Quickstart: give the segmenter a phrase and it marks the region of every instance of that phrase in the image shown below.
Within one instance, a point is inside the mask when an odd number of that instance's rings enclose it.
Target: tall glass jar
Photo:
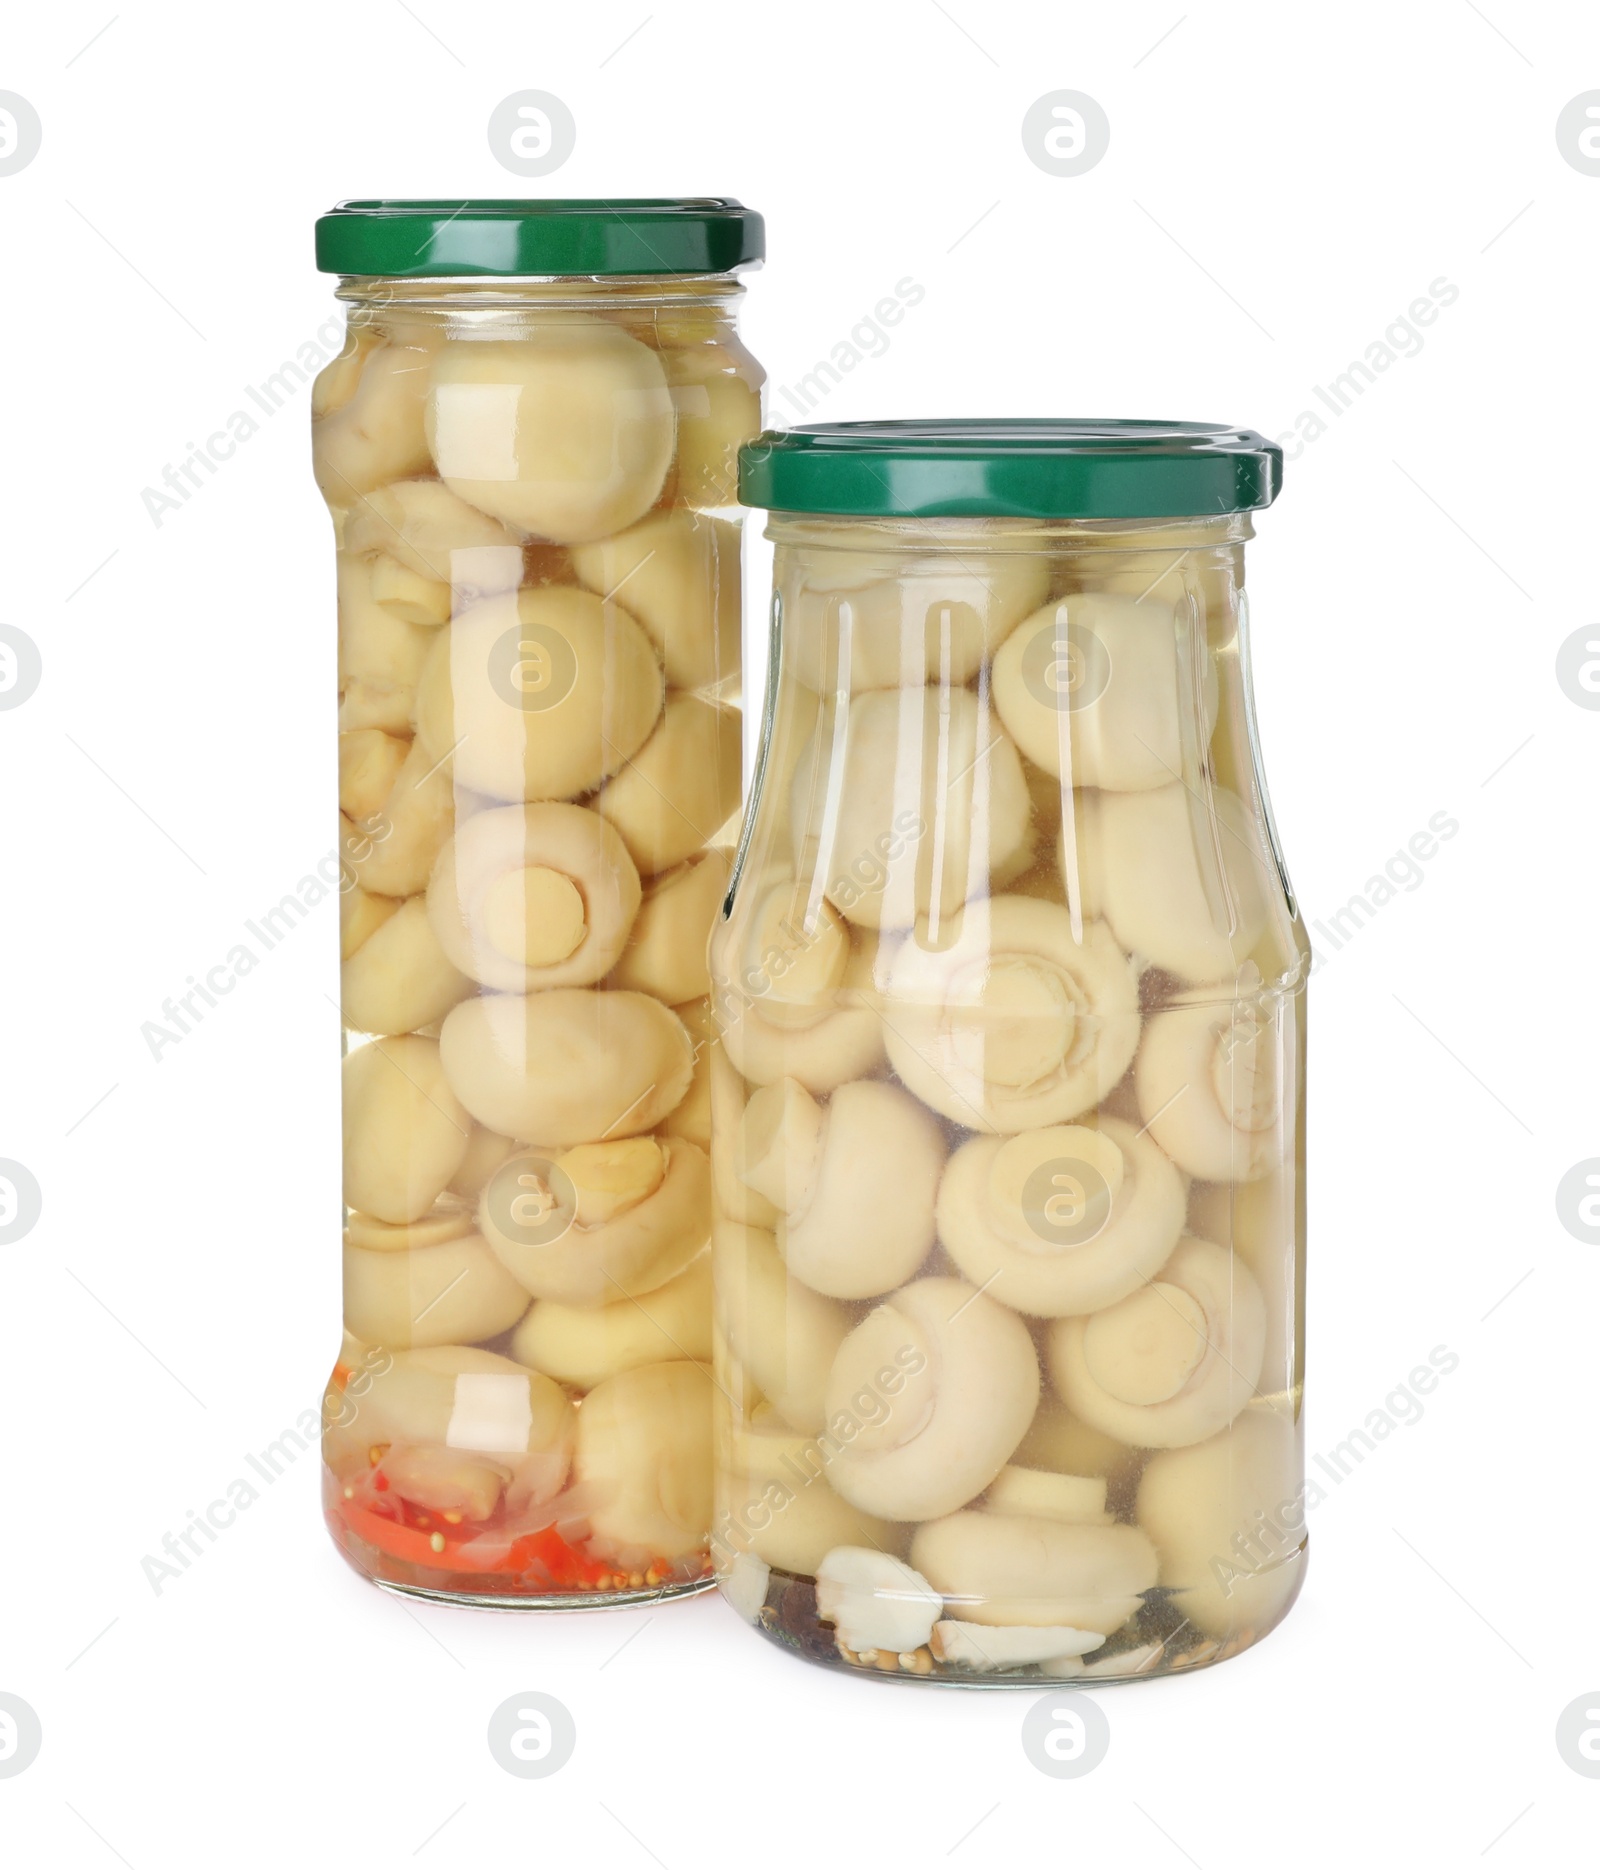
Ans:
[[[1042,422],[833,425],[764,437],[744,453],[743,497],[772,511],[776,590],[764,752],[711,962],[719,1036],[712,1055],[718,1575],[725,1594],[768,1637],[810,1659],[857,1672],[978,1685],[1164,1675],[1232,1656],[1274,1627],[1299,1589],[1305,1548],[1301,1407],[1306,942],[1277,848],[1259,759],[1248,670],[1243,545],[1280,483],[1281,453],[1254,434],[1180,424]]]
[[[584,1606],[680,1594],[709,1583],[711,1334],[707,936],[727,881],[741,789],[739,445],[759,430],[762,373],[736,336],[737,271],[762,256],[760,217],[724,201],[347,203],[318,223],[318,257],[350,309],[347,345],[314,387],[313,459],[337,541],[344,1146],[344,1346],[326,1398],[325,1507],[336,1544],[357,1570],[392,1591],[499,1606]]]

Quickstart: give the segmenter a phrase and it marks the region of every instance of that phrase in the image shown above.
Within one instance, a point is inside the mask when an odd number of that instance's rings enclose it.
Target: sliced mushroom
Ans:
[[[344,1249],[344,1313],[347,1325],[366,1341],[395,1349],[474,1342],[491,1338],[515,1324],[527,1308],[528,1295],[475,1233],[466,1233],[445,1242],[398,1251],[375,1249],[347,1242]]]
[[[915,687],[927,682],[964,685],[1044,596],[1050,579],[1050,560],[1043,553],[1024,551],[987,553],[954,548],[926,555],[899,554],[881,532],[862,527],[846,540],[825,549],[792,544],[778,547],[773,572],[783,610],[786,668],[794,680],[822,693]]]
[[[974,1136],[949,1160],[938,1196],[938,1236],[963,1274],[1001,1302],[1030,1315],[1052,1317],[1092,1312],[1131,1293],[1165,1264],[1183,1229],[1186,1193],[1179,1173],[1157,1146],[1128,1124],[1102,1116],[1097,1129],[1062,1124],[1000,1137]]]
[[[552,1299],[537,1299],[515,1331],[511,1346],[514,1358],[578,1389],[589,1390],[608,1377],[641,1364],[675,1360],[708,1362],[712,1353],[710,1256],[704,1252],[658,1288],[627,1298],[612,1290],[612,1302],[582,1307]]]
[[[344,1024],[353,1031],[378,1034],[398,1034],[433,1025],[472,989],[472,981],[453,965],[442,949],[430,923],[424,897],[409,898],[343,963],[341,970],[341,1005]]]
[[[830,1426],[842,1422],[856,1426],[830,1468],[831,1484],[850,1503],[886,1519],[919,1520],[950,1512],[982,1493],[1006,1463],[1026,1430],[1039,1400],[1039,1370],[1029,1333],[1015,1315],[961,1280],[927,1277],[903,1288],[871,1312],[845,1339],[828,1375],[823,1407]]]
[[[716,341],[664,346],[660,354],[677,414],[677,444],[673,496],[678,503],[694,507],[732,507],[737,501],[738,447],[755,437],[761,428],[760,391],[766,373],[725,329]]]
[[[579,1411],[573,1476],[591,1503],[586,1509],[593,1547],[601,1552],[673,1559],[691,1553],[707,1541],[712,1514],[711,1431],[711,1381],[704,1366],[683,1360],[642,1365],[605,1379],[584,1400]]]
[[[596,813],[578,805],[548,803],[511,805],[479,812],[463,822],[441,851],[428,886],[427,910],[439,943],[456,967],[488,986],[521,994],[547,987],[588,985],[604,976],[622,954],[640,906],[641,888],[637,871],[620,838]]]
[[[1124,949],[1189,983],[1231,979],[1257,946],[1267,926],[1269,892],[1279,887],[1260,829],[1239,797],[1225,788],[1176,784],[1149,791],[1076,795],[1071,844],[1064,829],[1061,850],[1069,898],[1076,892],[1089,913],[1104,915]]]
[[[927,1643],[943,1606],[941,1597],[916,1570],[891,1554],[864,1546],[841,1545],[825,1555],[815,1571],[818,1618],[834,1625],[839,1643],[857,1652],[881,1650],[895,1655],[913,1651]]]
[[[400,479],[367,493],[354,507],[345,525],[344,544],[346,552],[386,557],[421,579],[475,593],[484,588],[499,591],[515,589],[522,571],[520,535],[464,501],[437,480]]]
[[[632,525],[656,502],[673,457],[675,423],[672,400],[658,355],[615,324],[574,312],[542,313],[516,341],[463,341],[447,344],[436,361],[426,412],[426,434],[442,479],[464,499],[520,529],[560,543],[600,539]]]
[[[720,1219],[713,1231],[714,1271],[717,1311],[731,1351],[785,1421],[802,1434],[813,1435],[823,1428],[831,1371],[851,1325],[845,1307],[816,1293],[787,1273],[770,1232]]]
[[[537,1298],[591,1308],[633,1298],[663,1286],[702,1252],[711,1233],[710,1167],[704,1152],[684,1140],[640,1136],[614,1142],[585,1144],[555,1154],[525,1153],[507,1159],[490,1179],[479,1202],[479,1223],[487,1243],[520,1284]]]
[[[388,1222],[414,1221],[426,1213],[455,1173],[465,1153],[469,1131],[467,1115],[451,1091],[440,1062],[440,1046],[430,1038],[407,1036],[380,1038],[349,1053],[343,1064],[343,1148],[345,1200],[349,1206]]]
[[[1076,935],[1070,911],[1034,898],[1007,895],[968,905],[953,940],[939,946],[921,924],[902,944],[890,968],[886,1041],[890,1062],[906,1086],[937,1111],[968,1128],[995,1134],[1066,1122],[1094,1106],[1121,1079],[1137,1047],[1140,1016],[1135,972],[1104,923],[1084,922]]]
[[[612,976],[613,985],[650,993],[672,1005],[699,999],[710,991],[707,948],[712,926],[726,891],[730,862],[727,852],[716,848],[653,878],[644,895],[631,935]]]
[[[623,533],[572,549],[572,564],[581,583],[607,599],[614,598],[644,627],[663,663],[668,683],[676,689],[695,690],[719,685],[739,674],[741,605],[740,528],[736,523],[680,510],[655,512]]]
[[[1183,1447],[1204,1440],[1229,1423],[1250,1399],[1260,1374],[1265,1338],[1265,1311],[1259,1287],[1243,1262],[1212,1243],[1186,1236],[1154,1280],[1089,1318],[1066,1318],[1051,1326],[1047,1360],[1054,1385],[1072,1414],[1133,1446]]]
[[[380,808],[358,823],[341,816],[341,860],[358,883],[369,892],[402,898],[418,894],[427,886],[429,872],[453,825],[454,801],[449,779],[413,742]]]
[[[350,507],[358,496],[386,482],[428,470],[430,459],[423,418],[431,361],[430,351],[417,345],[371,342],[369,334],[350,334],[344,351],[322,372],[313,388],[312,454],[315,478],[330,506],[337,511]]]
[[[569,799],[593,788],[643,747],[660,712],[663,687],[660,667],[644,633],[621,608],[573,587],[549,585],[486,597],[458,616],[447,632],[436,632],[417,687],[417,738],[431,762],[446,764],[459,784],[502,801]]]
[[[789,831],[801,875],[820,875],[829,898],[846,918],[863,926],[905,928],[922,916],[940,925],[956,916],[967,899],[983,895],[1029,845],[1029,798],[1020,760],[1008,734],[977,697],[964,688],[929,687],[875,690],[825,702],[789,785]]]
[[[935,1624],[930,1645],[934,1657],[947,1665],[982,1673],[1048,1663],[1057,1658],[1075,1658],[1101,1647],[1106,1639],[1100,1632],[1079,1630],[1066,1626],[1041,1627],[993,1625],[946,1619]]]
[[[643,746],[620,764],[601,791],[597,808],[618,830],[642,873],[652,876],[686,860],[712,840],[739,807],[741,785],[741,718],[738,711],[690,694],[670,694],[658,724]]]
[[[855,1080],[837,1087],[821,1107],[797,1081],[786,1079],[758,1090],[750,1100],[735,1144],[743,1180],[781,1210],[776,1243],[790,1271],[814,1290],[844,1300],[879,1296],[915,1275],[934,1243],[934,1204],[944,1160],[943,1133],[924,1107],[898,1087],[876,1080]]]
[[[1135,1083],[1146,1130],[1181,1169],[1202,1181],[1250,1182],[1268,1175],[1288,1150],[1292,1127],[1284,1108],[1286,1066],[1282,1051],[1291,1041],[1280,1016],[1245,999],[1196,997],[1153,1015],[1148,1024],[1135,1069]]]
[[[1137,1527],[1117,1524],[1093,1525],[969,1510],[919,1526],[912,1543],[912,1561],[962,1620],[985,1626],[1018,1627],[1066,1627],[1107,1637],[1139,1609],[1143,1593],[1157,1585],[1157,1555],[1147,1535]]]
[[[1057,777],[1069,772],[1073,785],[1137,792],[1170,785],[1199,773],[1216,718],[1218,693],[1216,669],[1194,606],[1188,602],[1084,591],[1060,598],[1035,613],[1010,635],[995,658],[992,681],[996,708],[1020,750],[1039,767]]]
[[[1246,1627],[1261,1635],[1278,1621],[1297,1593],[1304,1574],[1306,1500],[1296,1428],[1274,1413],[1252,1409],[1239,1416],[1225,1432],[1197,1445],[1159,1452],[1149,1461],[1139,1485],[1136,1514],[1161,1554],[1161,1582],[1196,1630],[1222,1638]]]
[[[461,1002],[443,1020],[439,1049],[449,1084],[467,1111],[492,1130],[550,1147],[565,1147],[593,1139],[628,1137],[653,1129],[687,1093],[693,1074],[693,1046],[676,1015],[648,996],[614,989],[554,988],[529,996],[493,995]]]
[[[893,1541],[894,1529],[845,1502],[833,1491],[826,1478],[826,1457],[817,1440],[793,1432],[780,1419],[770,1418],[733,1429],[725,1459],[718,1540],[729,1549],[753,1553],[770,1565],[800,1576],[814,1575],[829,1552],[841,1545],[881,1547]]]

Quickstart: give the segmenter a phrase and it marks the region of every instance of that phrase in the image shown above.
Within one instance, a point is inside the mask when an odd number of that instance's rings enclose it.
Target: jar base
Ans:
[[[635,1607],[703,1594],[716,1586],[712,1575],[691,1580],[613,1592],[561,1592],[512,1596],[421,1586],[361,1573],[381,1591],[399,1597],[466,1608],[496,1611],[591,1611]]]

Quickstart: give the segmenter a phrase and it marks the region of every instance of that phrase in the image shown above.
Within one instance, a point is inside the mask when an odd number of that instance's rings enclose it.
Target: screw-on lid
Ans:
[[[764,258],[763,218],[730,197],[569,200],[359,200],[343,202],[315,223],[318,270],[342,275],[408,277],[475,276],[619,276],[726,273]]]
[[[938,420],[824,424],[764,433],[740,450],[740,499],[747,505],[789,512],[876,517],[985,516],[1064,519],[1194,517],[1247,511],[1268,506],[1281,488],[1282,450],[1253,431],[1196,423],[1078,419]]]

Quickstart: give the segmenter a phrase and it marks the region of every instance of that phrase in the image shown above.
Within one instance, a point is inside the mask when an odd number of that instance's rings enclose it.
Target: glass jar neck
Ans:
[[[746,288],[733,274],[706,275],[413,278],[341,276],[336,295],[342,302],[374,312],[393,306],[424,315],[431,312],[454,316],[551,308],[600,310],[617,307],[670,313],[674,309],[712,310],[732,320]]]

